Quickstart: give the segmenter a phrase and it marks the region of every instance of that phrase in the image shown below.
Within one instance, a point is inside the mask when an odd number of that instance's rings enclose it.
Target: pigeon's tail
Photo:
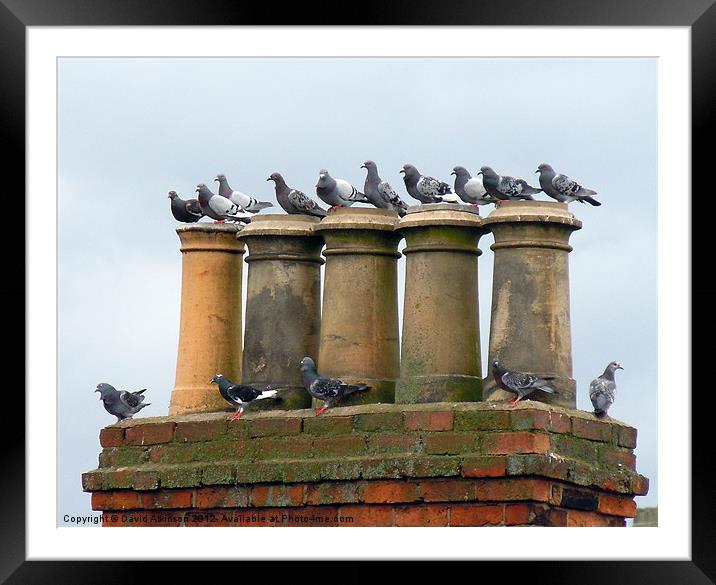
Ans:
[[[349,395],[358,392],[366,391],[372,388],[368,385],[346,385],[344,395]]]
[[[309,214],[318,217],[322,218],[327,216],[327,212],[326,211],[322,209],[317,207],[308,211]]]
[[[137,408],[137,412],[142,409],[152,404],[150,403],[141,403],[135,408]]]
[[[552,394],[559,394],[553,387],[549,385],[548,381],[545,379],[540,379],[535,382],[535,387],[547,393]]]
[[[454,203],[459,203],[460,201],[459,197],[456,195],[450,193],[448,194],[442,194],[441,197],[443,202]]]
[[[257,201],[251,206],[251,211],[255,213],[261,210],[269,207],[273,207],[273,203],[271,202],[267,202]]]
[[[281,400],[277,390],[268,388],[261,393],[255,400],[268,399]]]
[[[579,200],[581,201],[585,201],[589,203],[594,206],[600,206],[601,202],[590,196],[588,196],[581,199]]]

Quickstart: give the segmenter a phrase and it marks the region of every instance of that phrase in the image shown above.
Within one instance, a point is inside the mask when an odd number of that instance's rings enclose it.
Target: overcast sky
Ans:
[[[361,162],[374,159],[381,173],[411,205],[398,171],[408,161],[427,174],[449,181],[452,167],[461,164],[475,174],[483,164],[537,184],[536,166],[543,161],[599,192],[602,207],[572,204],[571,209],[585,224],[573,237],[570,260],[573,357],[579,409],[591,410],[587,386],[614,359],[626,368],[617,373],[618,397],[609,414],[638,428],[637,469],[651,479],[650,495],[636,500],[640,506],[657,505],[656,352],[657,348],[656,59],[59,59],[59,250],[59,382],[58,525],[65,514],[89,514],[91,498],[81,491],[81,473],[97,467],[99,429],[116,420],[106,413],[93,390],[101,380],[122,389],[147,388],[149,405],[141,416],[166,416],[174,380],[179,322],[181,263],[178,238],[166,195],[170,188],[187,197],[199,182],[210,184],[217,173],[224,172],[234,188],[276,202],[268,174],[279,170],[290,184],[312,195],[321,167],[361,188],[365,175]],[[479,264],[483,373],[487,356],[491,297],[492,237],[482,237]]]

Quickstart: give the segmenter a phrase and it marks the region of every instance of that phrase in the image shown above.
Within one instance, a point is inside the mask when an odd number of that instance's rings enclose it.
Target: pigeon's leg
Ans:
[[[244,409],[240,408],[228,419],[231,421],[239,420],[243,412],[243,410]]]
[[[316,416],[317,416],[323,413],[329,407],[328,403],[324,403],[324,405],[320,408],[315,410]]]
[[[225,223],[225,220],[223,219],[219,220],[215,220],[214,223],[217,224],[221,224]]]
[[[514,405],[515,404],[522,398],[520,395],[517,395],[515,399],[511,401],[510,400],[510,404]]]

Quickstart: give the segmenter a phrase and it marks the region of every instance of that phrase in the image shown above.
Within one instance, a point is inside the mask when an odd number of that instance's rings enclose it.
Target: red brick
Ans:
[[[475,499],[476,491],[476,482],[471,480],[455,479],[447,479],[445,480],[429,480],[420,482],[420,493],[424,501],[467,501]]]
[[[495,526],[502,525],[504,512],[503,505],[463,504],[453,504],[450,508],[450,526],[483,526],[488,525]]]
[[[557,508],[533,505],[531,510],[534,514],[534,518],[529,523],[530,525],[541,526],[555,526],[562,527],[567,526],[568,520],[567,510]],[[586,514],[591,514],[591,512],[587,512]]]
[[[414,411],[404,413],[404,422],[406,430],[422,430],[439,431],[452,430],[453,426],[453,411]]]
[[[154,492],[145,492],[141,494],[141,504],[144,509],[161,509],[184,508],[192,507],[192,491],[188,490],[162,490]]]
[[[351,456],[364,454],[366,450],[365,439],[363,436],[356,434],[354,435],[316,437],[313,442],[313,449],[323,457],[330,456],[340,456],[344,455]]]
[[[596,441],[607,442],[611,441],[611,424],[595,420],[591,420],[574,417],[572,421],[572,434],[578,437]]]
[[[124,436],[124,428],[116,427],[109,427],[100,429],[99,439],[101,447],[118,447],[123,444]]]
[[[249,495],[247,488],[238,486],[223,486],[219,487],[205,487],[196,489],[195,502],[195,507],[201,509],[232,507],[244,507],[248,506]]]
[[[246,421],[246,431],[250,437],[277,435],[294,435],[300,433],[302,429],[302,419],[297,417],[295,418],[261,418]]]
[[[286,485],[259,485],[251,487],[251,505],[260,507],[267,506],[299,506],[303,504],[304,500],[304,488],[303,484]]]
[[[461,475],[465,477],[501,477],[506,475],[506,457],[468,457],[463,460],[461,467]]]
[[[508,429],[510,425],[510,413],[506,410],[481,410],[479,411],[473,411],[457,412],[455,415],[455,429],[460,430],[491,430]]]
[[[417,434],[374,433],[368,436],[368,447],[369,451],[379,453],[391,453],[406,452],[410,453],[418,451],[420,439]]]
[[[477,449],[479,435],[472,433],[443,433],[428,434],[424,439],[425,451],[430,454],[454,454],[468,452],[475,452]]]
[[[355,420],[355,430],[372,432],[379,431],[398,431],[402,429],[403,425],[403,420],[402,413],[398,412],[388,412],[384,413],[369,413],[356,415]]]
[[[448,506],[440,504],[418,504],[420,505],[403,506],[395,508],[395,526],[448,526]]]
[[[511,411],[511,427],[515,430],[541,430],[558,433],[569,433],[571,428],[570,418],[566,414],[550,410],[534,410],[521,408]]]
[[[135,472],[133,485],[134,489],[141,490],[148,490],[157,489],[159,486],[159,472],[143,470]]]
[[[551,496],[551,486],[549,481],[541,479],[533,479],[512,478],[508,479],[498,479],[478,480],[476,495],[477,499],[483,501],[509,501],[518,500],[549,501]]]
[[[492,433],[484,437],[483,449],[486,453],[495,454],[534,453],[547,453],[550,449],[550,445],[549,436],[543,433],[523,432]]]
[[[125,445],[150,445],[170,442],[173,437],[175,422],[167,422],[158,424],[141,424],[126,428],[125,439]]]
[[[635,449],[637,444],[637,429],[632,427],[618,425],[614,425],[617,431],[617,445],[623,447],[630,449]]]
[[[174,437],[175,441],[185,442],[204,441],[218,439],[224,434],[226,430],[227,420],[223,419],[215,419],[217,420],[177,422]]]
[[[318,505],[359,502],[359,494],[359,484],[355,482],[341,482],[327,483],[323,483],[307,484],[305,488],[305,503],[311,505]]]
[[[306,418],[303,422],[303,433],[326,435],[325,434],[331,435],[348,434],[353,432],[353,422],[352,417],[340,416],[325,416]]]
[[[92,493],[91,502],[93,510],[124,510],[137,509],[140,507],[137,493],[133,491],[104,492],[98,492]]]
[[[359,485],[361,499],[367,503],[382,503],[411,502],[419,499],[419,492],[417,484],[407,481],[398,480],[394,481],[379,481],[361,482]]]
[[[394,511],[393,506],[383,505],[349,505],[340,507],[339,512],[340,517],[345,520],[340,523],[341,526],[373,526],[377,527],[382,526],[393,526],[394,520]],[[350,517],[351,521],[347,521]]]
[[[149,450],[149,460],[153,463],[186,463],[192,461],[193,455],[192,451],[187,447],[180,445],[175,445],[161,444],[151,447]]]
[[[237,447],[242,454],[242,458],[253,459],[285,459],[297,457],[302,458],[309,455],[313,448],[313,441],[310,437],[296,436],[285,437],[275,436],[259,437],[249,441],[242,441]]]
[[[602,494],[600,497],[598,510],[600,513],[623,517],[635,518],[637,506],[635,502],[632,498],[624,496],[617,496],[606,494]]]
[[[580,526],[585,527],[594,526],[598,527],[605,526],[609,526],[610,522],[608,518],[596,512],[591,512],[576,510],[569,510],[567,513],[567,526]]]
[[[610,447],[602,450],[601,453],[601,458],[603,462],[612,465],[618,466],[620,465],[633,470],[636,468],[636,457],[632,452],[619,450]]]
[[[103,482],[104,472],[87,472],[82,474],[82,486],[83,490],[89,492],[98,491],[102,490],[103,486]]]
[[[529,523],[530,511],[530,505],[525,503],[519,503],[515,504],[506,504],[504,512],[504,521],[505,525],[521,525]]]
[[[632,478],[631,483],[631,488],[632,492],[636,495],[647,495],[649,488],[649,480],[645,477],[637,474]]]

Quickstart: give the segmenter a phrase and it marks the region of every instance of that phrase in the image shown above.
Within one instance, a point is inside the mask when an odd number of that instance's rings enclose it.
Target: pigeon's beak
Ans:
[[[483,173],[484,172],[480,171],[476,174],[479,175],[483,175]]]
[[[405,174],[405,170],[403,169],[402,168],[399,172],[399,173],[404,174]]]
[[[267,181],[271,181],[272,180],[271,177],[269,177],[265,180]]]
[[[452,175],[456,175],[456,172],[454,171],[450,173]]]
[[[616,369],[619,369],[624,370],[624,369],[621,365]]]

